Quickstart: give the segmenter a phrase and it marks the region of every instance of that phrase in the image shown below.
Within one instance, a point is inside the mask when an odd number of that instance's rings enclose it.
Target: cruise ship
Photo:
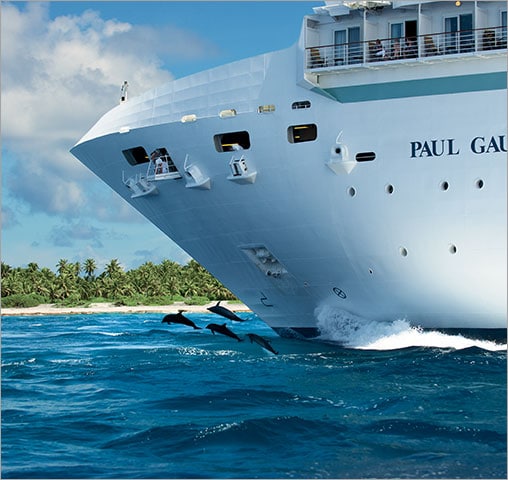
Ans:
[[[71,150],[79,160],[218,279],[279,335],[319,336],[323,314],[345,319],[360,318],[373,323],[402,319],[415,327],[445,329],[506,329],[507,308],[507,3],[502,1],[329,1],[311,10],[303,19],[299,39],[288,39],[289,48],[256,56],[174,80],[134,98],[125,98],[95,124]]]

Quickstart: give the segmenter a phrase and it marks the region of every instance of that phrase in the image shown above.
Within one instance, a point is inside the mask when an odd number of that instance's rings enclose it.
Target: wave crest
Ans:
[[[350,348],[378,350],[392,350],[413,347],[428,347],[462,349],[474,347],[490,351],[506,351],[507,345],[494,342],[489,340],[473,339],[467,338],[459,334],[455,335],[448,334],[434,330],[423,330],[422,328],[413,326],[405,319],[398,319],[386,322],[375,321],[366,319],[346,311],[328,306],[317,308],[315,313],[321,340],[334,342]]]

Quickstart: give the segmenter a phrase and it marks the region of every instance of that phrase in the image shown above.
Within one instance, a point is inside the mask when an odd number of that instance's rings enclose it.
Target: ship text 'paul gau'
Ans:
[[[411,152],[411,158],[431,157],[447,155],[459,155],[460,149],[456,144],[456,139],[432,139],[434,140],[416,141],[410,142]],[[494,153],[507,152],[505,135],[486,137],[480,136],[474,137],[470,144],[470,151],[475,154]]]

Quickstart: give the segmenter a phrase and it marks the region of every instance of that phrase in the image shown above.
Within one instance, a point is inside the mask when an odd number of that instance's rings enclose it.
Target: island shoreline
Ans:
[[[203,305],[189,305],[179,301],[169,305],[162,305],[154,306],[148,305],[126,306],[124,305],[118,306],[113,303],[93,303],[86,307],[63,307],[52,304],[42,304],[34,307],[14,308],[10,307],[1,309],[1,316],[41,316],[87,314],[112,313],[122,314],[133,313],[159,313],[163,314],[176,313],[181,310],[190,313],[208,313],[207,308],[217,304],[217,300]],[[221,301],[221,305],[234,312],[252,312],[246,305],[237,302]]]

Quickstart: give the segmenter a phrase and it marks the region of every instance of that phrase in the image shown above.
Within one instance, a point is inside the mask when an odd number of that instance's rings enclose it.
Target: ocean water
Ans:
[[[507,409],[506,344],[410,328],[403,320],[378,327],[321,311],[322,342],[280,338],[252,313],[239,314],[246,322],[234,323],[212,314],[187,314],[198,326],[225,321],[245,342],[179,325],[161,324],[161,314],[109,314],[3,317],[2,328],[2,478],[507,478]],[[278,356],[247,340],[246,333],[256,333],[271,341]]]

